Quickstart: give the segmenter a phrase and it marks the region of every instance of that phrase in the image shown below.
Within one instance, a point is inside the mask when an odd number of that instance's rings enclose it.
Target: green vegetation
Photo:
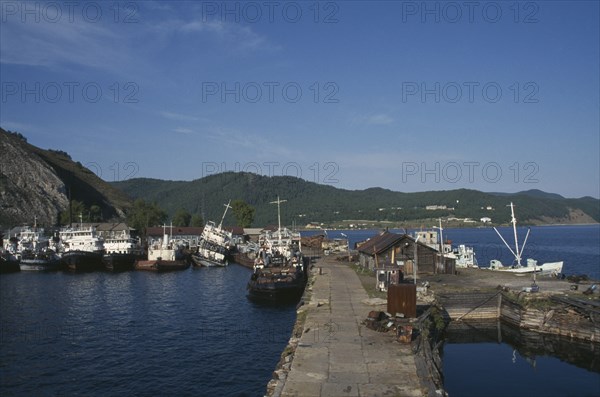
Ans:
[[[142,197],[156,202],[170,214],[183,207],[191,213],[205,213],[207,219],[220,219],[222,205],[230,199],[242,200],[256,209],[253,224],[262,226],[277,223],[277,207],[268,203],[279,197],[288,201],[281,205],[282,222],[287,225],[293,224],[302,227],[312,221],[322,222],[327,225],[338,224],[345,220],[357,220],[347,223],[359,223],[363,220],[387,222],[392,226],[418,220],[435,219],[441,217],[470,218],[476,221],[483,217],[490,217],[495,224],[507,224],[510,220],[510,210],[506,206],[511,201],[516,205],[520,224],[545,222],[567,217],[570,209],[579,209],[600,223],[600,200],[589,197],[574,199],[566,199],[561,196],[533,190],[514,194],[488,193],[466,189],[412,193],[402,193],[380,188],[372,188],[364,190],[347,190],[306,181],[298,178],[285,176],[270,177],[247,173],[226,172],[191,181],[167,181],[152,179],[132,179],[112,184],[134,198]],[[446,205],[447,209],[427,210],[427,205]]]
[[[190,226],[195,227],[203,227],[204,225],[204,221],[201,215],[197,214],[192,215],[190,225]]]
[[[127,222],[129,226],[134,228],[142,234],[146,235],[146,228],[149,227],[162,224],[167,220],[167,214],[155,203],[148,203],[141,199],[137,199],[127,214]]]
[[[92,204],[88,209],[84,203],[76,200],[71,200],[71,210],[67,209],[67,210],[60,213],[60,225],[67,225],[71,223],[86,222],[100,222],[103,220],[101,207],[97,205]]]
[[[190,226],[190,224],[192,216],[186,209],[179,209],[175,214],[172,221],[173,222],[173,226],[184,227]]]
[[[255,208],[249,205],[243,200],[235,200],[232,204],[232,210],[238,226],[245,227],[250,227],[254,220],[255,212]]]

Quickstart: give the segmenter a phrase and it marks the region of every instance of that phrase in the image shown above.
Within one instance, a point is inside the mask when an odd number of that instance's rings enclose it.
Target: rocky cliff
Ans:
[[[23,224],[32,224],[36,217],[38,225],[51,226],[58,223],[60,213],[69,209],[69,197],[84,203],[88,208],[93,205],[100,206],[103,219],[120,218],[124,216],[124,211],[130,204],[129,199],[122,193],[98,177],[92,172],[80,164],[75,162],[64,152],[41,149],[29,144],[22,135],[5,131],[0,128],[0,225],[7,227]]]

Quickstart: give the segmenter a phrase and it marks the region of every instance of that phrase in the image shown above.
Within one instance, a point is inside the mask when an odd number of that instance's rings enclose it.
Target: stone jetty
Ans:
[[[388,335],[368,329],[363,323],[369,312],[373,310],[385,310],[385,300],[379,307],[373,305],[354,270],[345,264],[326,258],[319,261],[315,268],[318,274],[312,286],[310,301],[305,304],[306,315],[300,337],[291,339],[296,350],[288,370],[277,370],[279,380],[271,387],[270,394],[277,396],[368,396],[399,395],[408,397],[427,396],[429,388],[417,374],[417,365],[410,344],[401,344]]]

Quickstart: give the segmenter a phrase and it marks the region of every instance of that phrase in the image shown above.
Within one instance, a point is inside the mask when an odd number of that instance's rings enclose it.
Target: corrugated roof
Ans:
[[[361,245],[358,249],[358,251],[370,255],[379,254],[387,250],[391,247],[398,244],[406,235],[397,234],[386,231],[376,236],[371,238]]]
[[[414,238],[406,234],[397,234],[386,231],[368,240],[360,246],[357,250],[362,253],[370,255],[380,254],[395,246],[401,245],[403,240],[409,240],[414,244]],[[416,243],[422,247],[432,251],[437,251],[436,249],[432,248],[427,245],[420,242]]]

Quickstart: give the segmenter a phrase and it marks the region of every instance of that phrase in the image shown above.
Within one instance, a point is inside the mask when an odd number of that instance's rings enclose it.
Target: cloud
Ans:
[[[179,128],[175,128],[174,131],[175,132],[182,134],[190,134],[195,133],[195,131],[191,129],[182,127],[177,127]]]
[[[99,23],[93,23],[75,20],[71,21],[64,15],[57,23],[50,23],[45,21],[24,23],[14,17],[2,22],[0,41],[2,52],[0,59],[0,63],[36,66],[53,67],[69,65],[77,65],[115,71],[121,69],[130,59],[123,37]]]
[[[200,120],[197,117],[185,115],[177,113],[165,111],[161,111],[159,114],[168,119],[179,121],[196,121]]]
[[[279,47],[269,43],[266,37],[255,32],[251,27],[233,23],[228,23],[221,21],[207,21],[194,20],[179,25],[178,29],[182,32],[187,33],[209,33],[236,49],[246,49],[250,50],[267,49],[278,49]]]

